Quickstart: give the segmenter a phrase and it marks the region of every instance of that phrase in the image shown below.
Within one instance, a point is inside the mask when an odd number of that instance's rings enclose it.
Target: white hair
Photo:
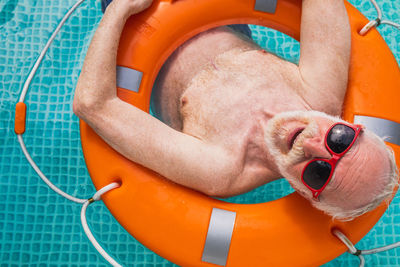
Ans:
[[[372,196],[368,203],[360,207],[354,209],[346,210],[336,205],[331,205],[327,200],[326,202],[323,196],[323,193],[321,194],[319,202],[313,201],[313,206],[323,211],[329,215],[336,219],[343,221],[349,221],[359,216],[375,209],[385,200],[387,205],[394,195],[394,189],[399,183],[399,172],[396,164],[394,152],[390,147],[385,144],[383,140],[370,131],[367,130],[362,133],[374,140],[377,145],[382,148],[386,155],[389,162],[390,168],[389,170],[382,170],[382,176],[375,180],[380,181],[386,181],[386,184],[382,185],[384,189],[379,193]],[[351,149],[349,152],[351,153]]]
[[[319,197],[319,201],[311,201],[313,206],[331,216],[335,219],[346,221],[352,220],[357,217],[376,208],[384,201],[388,202],[392,199],[394,189],[399,183],[399,172],[397,167],[393,150],[385,144],[383,140],[372,132],[366,129],[364,129],[362,134],[366,136],[376,144],[378,149],[384,153],[383,160],[387,162],[390,168],[382,169],[379,175],[376,179],[380,184],[377,183],[373,193],[363,195],[368,199],[364,199],[365,204],[361,204],[352,209],[342,207],[324,195],[323,191]],[[315,111],[291,111],[275,115],[269,122],[265,130],[265,140],[272,156],[276,161],[279,170],[285,177],[296,191],[307,199],[312,200],[312,193],[301,181],[298,177],[294,177],[286,171],[286,167],[295,163],[290,161],[292,155],[304,153],[301,147],[296,148],[294,147],[287,153],[275,147],[274,140],[279,138],[282,130],[279,123],[283,120],[298,119],[302,119],[309,124],[302,134],[304,139],[307,132],[312,136],[315,130],[312,124],[312,119],[307,119],[314,116],[323,117],[338,122],[346,122],[338,117],[331,116],[321,112]],[[325,192],[330,191],[338,190],[336,181],[335,174],[325,189]],[[355,145],[348,152],[349,154],[353,152]]]

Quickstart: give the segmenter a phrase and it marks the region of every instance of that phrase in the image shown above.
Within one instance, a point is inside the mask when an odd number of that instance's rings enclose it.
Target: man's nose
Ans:
[[[306,158],[330,158],[331,156],[330,152],[327,149],[325,145],[324,139],[319,136],[313,136],[315,137],[305,139],[303,143],[303,150]]]

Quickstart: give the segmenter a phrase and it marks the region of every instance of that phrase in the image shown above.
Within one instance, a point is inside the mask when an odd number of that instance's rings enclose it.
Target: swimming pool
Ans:
[[[0,183],[0,262],[5,265],[28,266],[44,265],[101,266],[107,264],[88,241],[81,228],[79,214],[81,206],[70,202],[52,192],[37,176],[28,164],[19,147],[13,130],[14,106],[27,75],[47,40],[63,16],[76,0],[58,1],[3,0],[0,4]],[[74,90],[88,45],[101,16],[100,1],[85,1],[67,22],[51,46],[30,87],[26,101],[28,106],[27,129],[24,138],[28,148],[37,163],[53,182],[70,194],[81,197],[89,197],[95,192],[87,172],[80,145],[78,118],[72,114],[72,102]],[[97,203],[88,209],[88,220],[96,237],[122,264],[130,266],[173,266],[173,264],[159,257],[144,247],[124,231],[110,214],[102,203]],[[368,248],[399,241],[400,227],[399,197],[396,197],[389,209],[376,226],[359,244],[359,248]],[[260,44],[295,62],[298,55],[298,44],[273,31],[267,31],[259,27],[253,27],[253,34]],[[286,183],[278,182],[258,189],[248,194],[230,200],[237,202],[260,202],[275,198],[290,190]],[[365,257],[369,266],[400,266],[400,250],[391,251]],[[400,33],[383,25],[380,30],[394,53],[400,63]],[[392,0],[378,1],[383,10],[386,18],[399,22],[400,1]],[[377,15],[368,0],[350,1],[371,19]],[[345,254],[325,266],[343,266],[358,265],[358,260]]]

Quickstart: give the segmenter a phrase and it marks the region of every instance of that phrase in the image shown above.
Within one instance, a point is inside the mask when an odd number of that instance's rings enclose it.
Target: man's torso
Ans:
[[[271,117],[278,113],[291,110],[304,110],[310,108],[301,96],[303,88],[297,66],[264,51],[244,36],[236,34],[226,27],[220,27],[201,34],[192,39],[179,48],[170,58],[161,70],[156,82],[152,99],[152,105],[157,117],[175,129],[196,137],[206,142],[222,147],[235,156],[236,162],[242,169],[239,180],[243,180],[242,192],[248,188],[268,182],[277,178],[276,167],[270,162],[267,148],[264,141],[264,133],[263,128]]]

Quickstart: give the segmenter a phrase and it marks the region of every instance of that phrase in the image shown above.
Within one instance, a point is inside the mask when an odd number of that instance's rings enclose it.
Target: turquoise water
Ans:
[[[14,107],[24,82],[38,55],[60,20],[75,1],[45,0],[0,0],[0,262],[2,266],[105,266],[106,263],[89,242],[83,233],[79,216],[81,206],[64,199],[53,192],[39,179],[27,162],[20,149],[13,131]],[[67,22],[53,43],[33,80],[26,99],[28,107],[27,128],[24,139],[31,154],[44,173],[57,185],[70,194],[82,198],[91,196],[95,192],[86,169],[80,143],[78,118],[72,114],[72,102],[74,90],[88,45],[102,15],[99,1],[85,1]],[[173,266],[173,264],[151,252],[126,233],[110,214],[101,202],[91,205],[88,211],[88,220],[95,236],[122,264],[129,266]],[[400,241],[400,197],[397,196],[381,220],[359,244],[359,248],[368,248]],[[261,45],[285,58],[296,61],[298,57],[299,45],[284,35],[258,27],[252,27],[254,37]],[[286,182],[276,182],[230,200],[236,202],[261,202],[276,198],[291,191]],[[365,257],[369,266],[400,266],[400,249]],[[389,27],[383,26],[379,29],[400,63],[400,33]],[[378,3],[383,8],[385,18],[399,22],[400,0],[382,0]],[[359,260],[345,253],[325,266],[357,266]],[[377,15],[368,0],[350,1],[371,19]]]

